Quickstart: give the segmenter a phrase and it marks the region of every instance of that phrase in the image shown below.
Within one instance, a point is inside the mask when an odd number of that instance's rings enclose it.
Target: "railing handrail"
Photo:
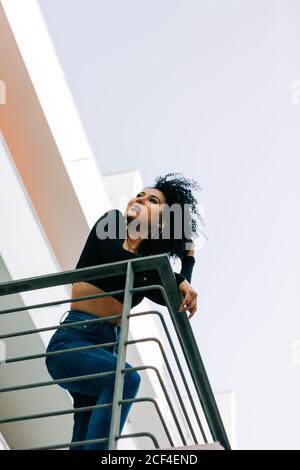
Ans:
[[[0,296],[14,294],[26,291],[42,289],[82,281],[87,281],[91,279],[116,276],[122,274],[126,274],[126,285],[130,289],[126,293],[126,287],[122,290],[125,294],[127,309],[133,292],[144,291],[155,288],[161,291],[168,309],[197,393],[200,401],[212,436],[214,440],[220,442],[225,449],[230,449],[230,444],[217,406],[191,326],[187,316],[178,311],[181,300],[168,254],[161,254],[114,262],[61,272],[0,283]],[[127,274],[153,269],[157,271],[160,277],[162,286],[158,285],[137,288],[133,288],[133,276]],[[24,306],[21,310],[29,310],[29,306]],[[112,412],[118,413],[115,405]]]
[[[169,263],[169,258],[168,254],[158,254],[149,256],[141,257],[134,259],[125,260],[102,264],[84,268],[80,268],[38,276],[9,281],[0,283],[0,296],[33,290],[69,284],[76,282],[92,279],[106,277],[117,275],[126,274],[128,261],[131,263],[135,272],[143,271],[146,269],[159,269],[160,265],[163,267],[169,266],[170,270],[168,274],[175,278]]]

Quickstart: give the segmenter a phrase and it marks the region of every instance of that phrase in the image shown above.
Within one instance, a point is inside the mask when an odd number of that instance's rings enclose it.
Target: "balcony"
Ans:
[[[1,411],[0,431],[12,449],[67,449],[93,442],[71,442],[70,430],[74,409],[66,391],[59,386],[64,380],[51,380],[45,365],[45,356],[81,351],[83,347],[46,353],[39,336],[57,329],[69,328],[70,324],[58,324],[36,329],[30,324],[24,312],[67,304],[74,300],[69,298],[29,305],[15,306],[14,295],[26,291],[37,291],[95,278],[108,277],[126,274],[126,282],[123,290],[112,291],[96,295],[77,298],[76,301],[111,295],[124,292],[124,298],[122,314],[109,317],[96,317],[88,323],[94,323],[122,317],[116,369],[109,372],[82,376],[68,377],[67,381],[89,380],[106,375],[115,375],[113,402],[89,407],[75,408],[78,414],[101,406],[112,407],[112,416],[109,435],[96,441],[106,441],[110,450],[118,450],[122,441],[127,441],[140,449],[230,449],[230,443],[216,403],[190,323],[186,315],[178,310],[181,301],[168,255],[164,254],[117,262],[69,271],[13,281],[0,284],[1,305],[11,306],[0,311],[1,339],[1,372],[0,407]],[[159,350],[167,377],[163,376],[159,368],[151,363],[136,363],[132,369],[138,371],[142,377],[142,384],[154,375],[159,384],[167,406],[163,408],[163,401],[142,392],[150,389],[141,387],[137,397],[131,400],[132,408],[139,407],[141,417],[144,407],[152,407],[151,420],[131,420],[131,431],[118,433],[122,406],[127,401],[122,399],[125,374],[132,370],[125,367],[129,346],[145,343],[151,344]],[[149,310],[132,313],[132,293],[154,288],[160,291],[164,299],[167,312],[167,317],[158,310]],[[136,317],[153,317],[164,333],[165,344],[161,337],[149,336],[129,340],[130,326]],[[157,269],[162,285],[134,288],[134,277],[136,272]],[[117,342],[88,346],[84,349],[116,346]],[[174,331],[177,346],[171,334],[171,325]]]

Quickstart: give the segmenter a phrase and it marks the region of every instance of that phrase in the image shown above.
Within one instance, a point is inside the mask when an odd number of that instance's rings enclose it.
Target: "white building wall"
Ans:
[[[1,166],[0,178],[1,188],[1,219],[5,220],[0,235],[0,246],[3,265],[1,281],[19,279],[73,269],[91,227],[99,216],[112,207],[124,208],[124,204],[142,185],[140,174],[135,170],[125,173],[102,176],[96,164],[38,7],[35,1],[3,0],[0,4],[0,55],[6,59],[0,62],[0,77],[6,85],[7,97],[0,118],[1,140],[0,144]],[[11,448],[24,448],[69,441],[72,423],[72,415],[45,421],[33,420],[13,425],[4,425],[2,431]],[[7,395],[0,402],[1,411],[5,410],[6,416],[70,408],[71,402],[69,395],[59,387],[51,386],[47,388]],[[10,317],[1,317],[3,331],[41,327],[57,324],[62,315],[69,307],[67,303],[56,307],[30,310]],[[1,386],[6,386],[49,379],[43,360],[33,363],[6,365],[1,376]],[[14,305],[24,306],[69,297],[71,286],[60,286],[55,288],[24,292],[12,299],[1,298],[1,308]],[[135,364],[156,364],[167,383],[161,355],[156,344],[145,344],[128,347],[128,360]],[[124,432],[141,431],[140,420],[142,415],[144,431],[156,423],[152,405],[135,404]],[[10,358],[19,354],[43,352],[51,334],[44,333],[27,342],[11,341],[8,352]],[[155,320],[150,315],[130,320],[130,339],[143,335],[158,336],[160,331]],[[152,372],[144,371],[140,396],[148,395],[163,400],[161,388]],[[150,441],[123,439],[119,441],[119,448],[145,447]],[[137,311],[149,308],[150,303],[145,300],[132,311]]]

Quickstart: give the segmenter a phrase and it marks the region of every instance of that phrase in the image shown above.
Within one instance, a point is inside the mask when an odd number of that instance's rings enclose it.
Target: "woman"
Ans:
[[[94,225],[88,237],[76,267],[79,268],[155,254],[164,253],[181,259],[181,273],[174,273],[182,299],[179,311],[189,311],[189,319],[193,316],[197,309],[197,293],[190,284],[194,262],[194,245],[190,238],[197,233],[197,221],[193,215],[199,216],[196,206],[197,202],[191,190],[200,188],[196,182],[188,179],[177,173],[169,173],[163,177],[157,177],[153,186],[145,188],[129,201],[124,215],[116,209],[106,212]],[[118,346],[112,346],[64,353],[46,357],[47,368],[54,380],[116,370]],[[114,342],[119,339],[121,319],[115,319],[70,326],[56,330],[49,343],[47,352],[105,343]],[[115,375],[60,384],[72,395],[74,408],[112,403],[113,399]],[[72,301],[68,315],[62,324],[122,314],[124,293],[88,300]],[[72,443],[109,437],[112,406],[87,411],[74,413],[74,422]],[[76,282],[72,286],[72,299],[125,288],[125,274],[113,277]],[[123,400],[136,398],[141,377],[135,370],[124,374]],[[134,287],[145,286],[151,284],[162,284],[157,273],[143,271],[135,274]],[[155,302],[165,306],[164,298],[158,290],[153,289],[145,292],[135,292],[132,296],[132,306],[137,305],[145,296]],[[108,449],[108,441],[70,446],[70,450]],[[170,212],[168,220],[165,216],[167,209],[174,205],[182,209],[189,209],[176,221]],[[123,404],[121,410],[120,435],[132,404]],[[174,236],[179,227],[184,228],[180,238]],[[125,368],[133,366],[126,362]],[[105,230],[108,224],[109,235]],[[190,246],[185,248],[188,241]]]

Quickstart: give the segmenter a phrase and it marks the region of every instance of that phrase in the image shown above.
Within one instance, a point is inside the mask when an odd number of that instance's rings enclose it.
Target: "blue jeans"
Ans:
[[[118,349],[118,345],[105,348],[101,346],[93,349],[64,353],[46,357],[46,366],[52,378],[56,380],[72,377],[116,370]],[[49,342],[46,352],[51,352],[95,344],[99,344],[118,341],[120,333],[120,325],[113,324],[106,320],[102,320],[94,323],[75,325],[70,327],[57,329]],[[59,384],[63,388],[68,390],[72,397],[74,409],[81,407],[112,403],[114,392],[115,374],[107,376]],[[72,442],[103,438],[109,438],[112,410],[111,406],[83,412],[74,412],[74,421]],[[141,377],[136,371],[124,372],[123,400],[135,398],[139,388]],[[97,316],[78,310],[70,310],[62,324],[70,323],[78,321],[95,319]],[[70,450],[108,450],[108,441],[93,444],[70,446]],[[121,433],[131,407],[133,403],[121,404],[121,416],[119,434]],[[125,368],[131,368],[130,364],[126,362]]]

